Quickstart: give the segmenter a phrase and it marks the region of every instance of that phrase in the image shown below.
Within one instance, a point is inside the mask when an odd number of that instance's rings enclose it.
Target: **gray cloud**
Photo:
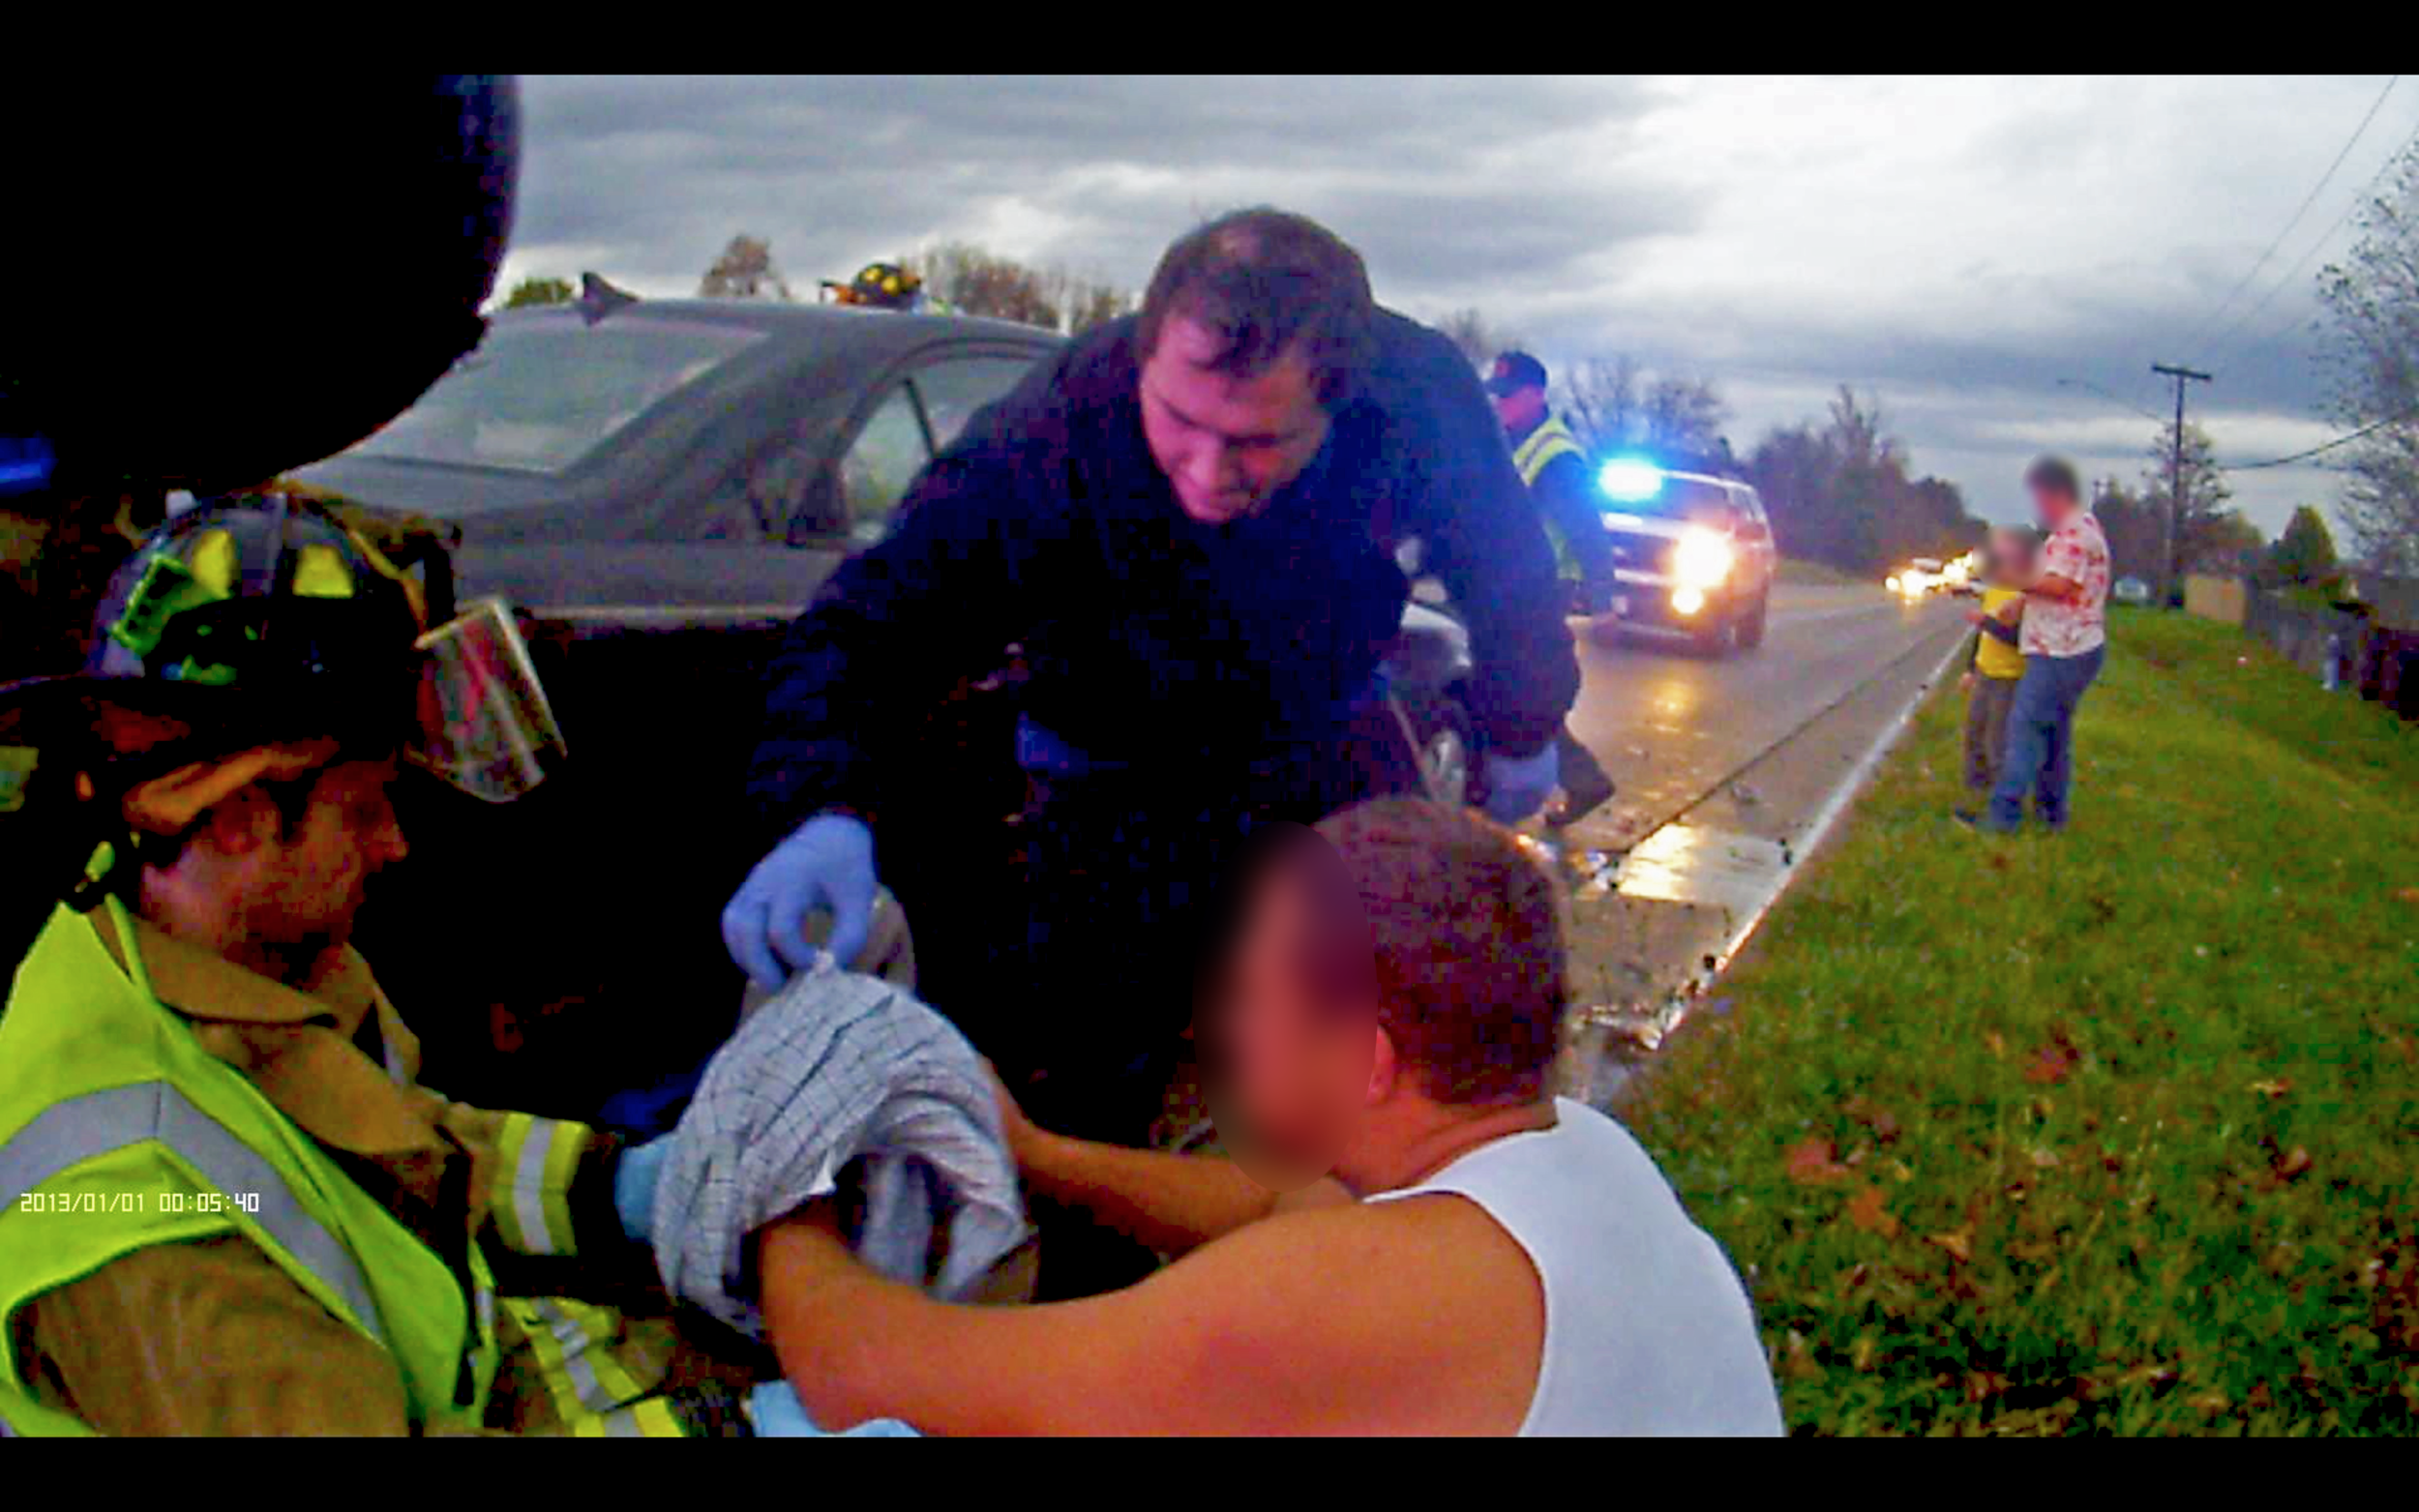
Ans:
[[[1922,466],[1957,478],[1985,510],[2013,514],[2022,459],[2039,448],[2137,426],[2141,443],[2099,453],[2132,472],[2150,423],[2057,379],[2080,378],[2157,410],[2149,361],[2225,358],[2220,383],[2193,394],[2226,458],[2324,433],[2311,335],[2313,261],[2229,341],[2212,339],[2264,294],[2419,122],[2419,86],[2393,98],[2309,217],[2222,322],[2210,319],[2374,101],[2382,78],[2163,80],[1083,77],[531,77],[525,84],[529,145],[512,271],[571,275],[590,268],[652,295],[684,294],[733,232],[766,235],[794,288],[946,237],[1141,285],[1165,244],[1205,213],[1268,201],[1319,217],[1361,251],[1385,300],[1421,315],[1476,304],[1558,362],[1622,350],[1728,386],[1745,446],[1768,425],[1814,414],[1835,383],[1880,390]],[[2330,495],[2323,474],[2286,469],[2237,476],[2239,497],[2273,530],[2297,499]]]

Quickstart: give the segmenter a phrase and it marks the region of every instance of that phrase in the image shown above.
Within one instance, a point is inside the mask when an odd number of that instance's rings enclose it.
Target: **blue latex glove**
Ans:
[[[650,1242],[654,1201],[662,1168],[672,1151],[674,1135],[666,1135],[648,1142],[624,1149],[614,1173],[613,1194],[614,1208],[629,1238],[641,1242]]]
[[[722,913],[722,934],[732,960],[764,991],[777,991],[793,971],[812,965],[816,952],[801,931],[807,916],[818,907],[829,909],[834,922],[827,948],[843,965],[852,963],[868,943],[877,886],[871,831],[860,820],[827,813],[810,819],[760,862]]]
[[[820,1429],[807,1414],[793,1389],[785,1381],[761,1383],[751,1390],[748,1408],[756,1436],[762,1438],[860,1437],[884,1438],[922,1437],[914,1428],[893,1419],[873,1419],[837,1435]]]
[[[1483,811],[1500,824],[1515,824],[1541,810],[1559,779],[1559,750],[1551,740],[1537,755],[1527,757],[1512,757],[1491,752],[1485,759],[1487,790]]]

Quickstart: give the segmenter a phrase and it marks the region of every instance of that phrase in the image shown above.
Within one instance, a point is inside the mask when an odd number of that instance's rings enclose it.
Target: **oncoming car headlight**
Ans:
[[[1724,580],[1734,564],[1734,554],[1730,543],[1710,530],[1694,529],[1682,537],[1673,553],[1673,576],[1684,585],[1701,588],[1716,587]]]

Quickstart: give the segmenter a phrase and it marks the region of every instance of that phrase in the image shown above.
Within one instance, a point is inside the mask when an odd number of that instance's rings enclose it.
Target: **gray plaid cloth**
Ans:
[[[838,970],[826,956],[752,1013],[714,1057],[679,1124],[655,1195],[652,1230],[656,1261],[667,1289],[751,1337],[762,1337],[748,1239],[755,1231],[834,1189],[843,1167],[863,1155],[865,1215],[856,1253],[878,1272],[955,1300],[1029,1234],[996,1101],[977,1054],[953,1026],[911,994],[881,979]],[[949,1244],[938,1277],[927,1276],[927,1254],[936,1225],[944,1225]]]

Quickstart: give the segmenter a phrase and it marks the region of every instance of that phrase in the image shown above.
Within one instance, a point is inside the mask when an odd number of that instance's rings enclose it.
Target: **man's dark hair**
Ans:
[[[2079,503],[2082,497],[2080,482],[2075,466],[2062,458],[2047,456],[2036,460],[2028,468],[2024,476],[2025,486],[2029,489],[2050,492]]]
[[[1202,1025],[1201,1012],[1221,1007],[1234,959],[1263,890],[1279,872],[1289,872],[1301,886],[1297,898],[1309,911],[1307,935],[1297,963],[1313,1004],[1332,1022],[1366,1010],[1375,994],[1369,924],[1360,907],[1355,876],[1330,843],[1314,829],[1290,821],[1274,821],[1256,828],[1234,855],[1221,887],[1210,895],[1199,914],[1201,925],[1197,969],[1196,1025]]]
[[[1320,404],[1332,410],[1347,402],[1368,359],[1376,310],[1360,256],[1328,230],[1304,217],[1265,207],[1234,212],[1206,223],[1172,245],[1159,263],[1145,297],[1138,331],[1138,352],[1147,359],[1154,350],[1166,321],[1174,316],[1195,321],[1220,339],[1213,370],[1239,377],[1256,376],[1297,350],[1308,364]]]
[[[1332,845],[1356,881],[1373,934],[1381,1023],[1427,1095],[1449,1106],[1479,1107],[1530,1103],[1547,1096],[1568,999],[1561,900],[1555,880],[1522,849],[1511,833],[1466,810],[1408,797],[1362,803],[1325,819],[1315,828]]]

